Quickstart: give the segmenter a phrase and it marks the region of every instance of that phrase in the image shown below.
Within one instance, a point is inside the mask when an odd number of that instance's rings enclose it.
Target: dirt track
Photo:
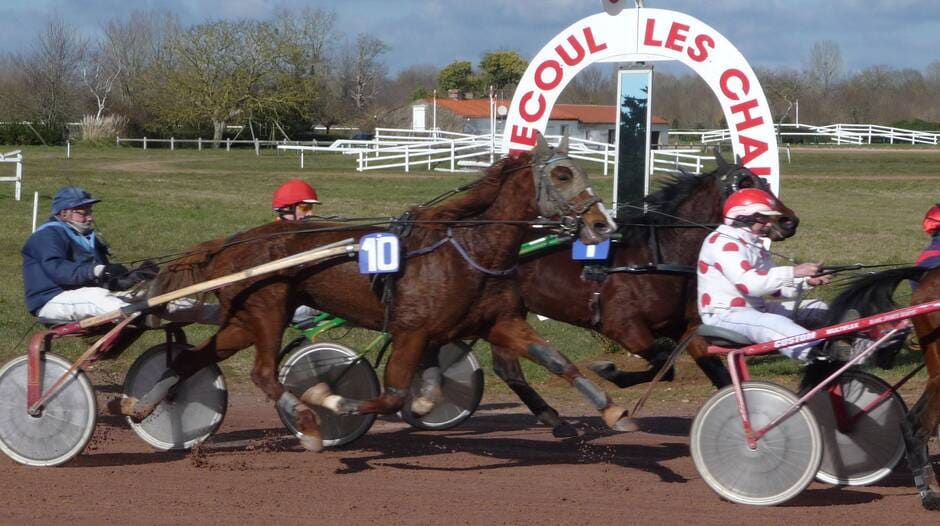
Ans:
[[[739,524],[749,520],[765,524],[933,524],[940,516],[921,509],[905,467],[874,487],[840,489],[814,482],[808,491],[782,508],[753,508],[723,502],[699,479],[689,456],[687,436],[696,404],[684,404],[678,414],[668,414],[669,408],[653,407],[649,413],[669,416],[640,418],[641,433],[610,434],[602,430],[598,417],[575,419],[585,438],[561,443],[512,400],[486,400],[478,413],[461,427],[449,432],[416,432],[396,419],[379,420],[368,435],[346,448],[317,454],[302,451],[293,439],[286,436],[272,406],[251,391],[231,395],[227,418],[219,433],[195,452],[183,454],[152,451],[118,417],[101,416],[93,441],[82,456],[60,468],[26,468],[0,455],[0,523],[235,524],[359,524],[380,522],[386,524]],[[563,405],[565,414],[587,414],[583,403]]]

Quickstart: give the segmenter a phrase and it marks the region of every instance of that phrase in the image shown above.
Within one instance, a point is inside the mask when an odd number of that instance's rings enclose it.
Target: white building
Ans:
[[[572,137],[613,144],[616,136],[616,105],[554,104],[546,130],[546,135],[562,135],[566,132]],[[437,99],[437,120],[438,128],[446,130],[474,134],[490,133],[490,99],[471,99],[465,100]],[[433,100],[425,99],[413,105],[413,129],[432,129]],[[668,145],[669,122],[664,119],[653,115],[651,125],[651,145]],[[498,100],[496,106],[509,107],[510,101]],[[503,120],[499,120],[497,125],[501,128]],[[423,117],[424,122],[416,122]]]

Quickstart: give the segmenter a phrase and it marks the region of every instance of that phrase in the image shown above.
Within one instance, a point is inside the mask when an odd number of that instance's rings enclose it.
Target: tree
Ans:
[[[481,79],[484,86],[492,86],[497,90],[518,84],[529,63],[514,51],[496,51],[485,53],[480,63]]]
[[[841,52],[838,44],[831,40],[825,40],[814,43],[809,59],[808,75],[810,79],[821,92],[824,97],[828,95],[833,85],[840,80],[842,73],[842,61]]]
[[[83,83],[95,99],[96,107],[95,120],[100,120],[103,114],[116,81],[121,71],[121,66],[112,59],[103,47],[97,47],[96,49],[88,53],[85,62],[81,68],[81,75]]]
[[[385,66],[379,60],[379,56],[387,50],[388,46],[378,39],[367,34],[358,34],[355,46],[347,47],[341,58],[337,80],[340,100],[349,105],[348,115],[352,118],[359,119],[366,119],[361,127],[367,127],[371,126],[373,116],[369,114],[378,93],[379,86],[383,83],[385,75]]]
[[[461,93],[470,92],[479,84],[472,70],[472,64],[468,61],[456,61],[442,68],[438,76],[438,84],[442,90],[457,90]]]
[[[79,66],[85,54],[86,43],[75,30],[58,17],[50,19],[38,37],[32,52],[26,55],[13,56],[13,64],[21,75],[25,91],[21,94],[25,117],[31,120],[37,120],[48,132],[48,138],[59,141],[63,137],[65,123],[78,115],[76,90]]]
[[[237,22],[220,21],[191,27],[169,42],[168,54],[159,65],[159,82],[152,86],[148,97],[155,113],[167,124],[185,123],[197,126],[208,123],[213,126],[213,143],[217,147],[227,124],[236,119],[250,120],[254,115],[269,115],[300,104],[303,94],[277,85],[290,51],[277,36],[277,32],[270,23],[246,21]]]

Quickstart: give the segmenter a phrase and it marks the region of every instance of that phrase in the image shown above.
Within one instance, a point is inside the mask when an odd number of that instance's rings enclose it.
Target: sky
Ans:
[[[337,14],[337,31],[352,41],[358,33],[368,33],[390,46],[383,58],[392,75],[414,65],[444,66],[456,60],[468,60],[477,64],[485,51],[514,50],[529,60],[553,37],[576,21],[602,11],[601,0],[0,0],[0,53],[27,51],[50,16],[57,15],[89,39],[100,35],[102,25],[111,18],[125,17],[135,9],[163,8],[174,12],[185,26],[220,19],[266,19],[277,7],[330,9]],[[712,26],[732,42],[753,66],[804,69],[813,43],[829,39],[839,44],[846,73],[877,65],[923,70],[931,62],[940,58],[940,0],[646,0],[646,7],[682,11]]]

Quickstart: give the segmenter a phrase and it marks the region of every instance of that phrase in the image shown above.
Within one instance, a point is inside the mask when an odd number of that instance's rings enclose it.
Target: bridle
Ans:
[[[545,161],[534,164],[528,164],[518,168],[532,167],[533,179],[536,190],[535,194],[536,202],[540,214],[544,217],[551,217],[558,216],[561,220],[561,230],[571,234],[575,233],[582,220],[583,215],[595,204],[602,202],[601,198],[591,193],[590,197],[576,202],[571,202],[585,190],[590,190],[589,186],[581,189],[564,192],[560,191],[550,179],[550,173],[551,165],[564,160],[572,160],[569,156],[555,154]],[[565,196],[566,192],[571,196]]]

